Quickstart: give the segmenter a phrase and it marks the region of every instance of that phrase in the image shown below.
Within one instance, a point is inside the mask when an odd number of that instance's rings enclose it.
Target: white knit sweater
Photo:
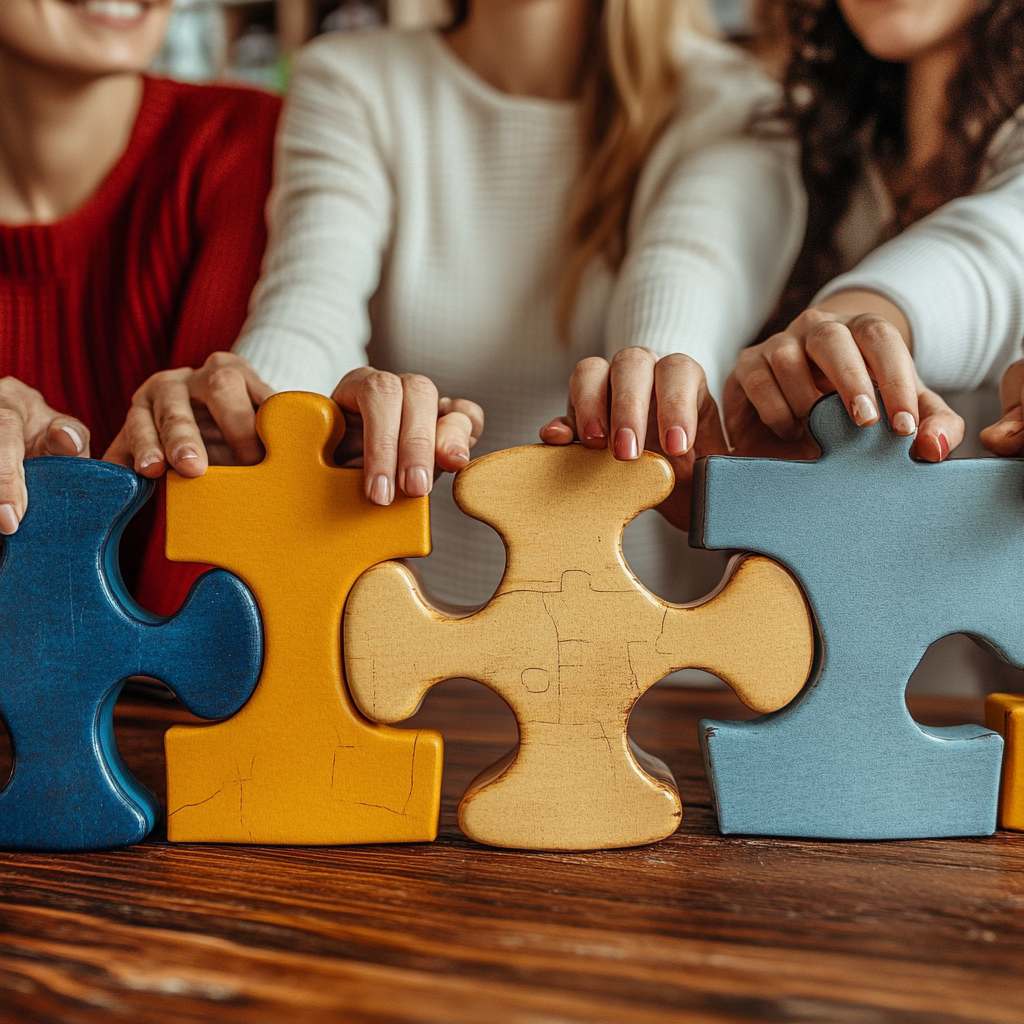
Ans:
[[[774,99],[775,87],[736,50],[712,41],[688,40],[681,55],[686,70],[682,106],[645,166],[632,212],[628,257],[616,276],[596,265],[583,285],[569,346],[557,338],[554,310],[566,200],[580,157],[577,105],[505,95],[482,81],[432,32],[379,31],[321,37],[304,51],[297,65],[280,134],[268,256],[237,351],[249,358],[272,386],[330,392],[342,374],[361,364],[427,374],[445,394],[474,398],[484,407],[488,425],[478,453],[536,440],[538,426],[565,409],[567,379],[577,359],[633,345],[688,353],[704,365],[715,391],[772,307],[803,236],[804,208],[792,147],[753,139],[745,132],[754,107]],[[442,482],[431,505],[435,552],[424,569],[433,593],[450,601],[475,604],[488,598],[499,578],[503,554],[492,532],[456,511]],[[642,578],[666,597],[694,597],[713,581],[718,565],[698,584],[682,568],[687,542],[651,512],[627,533],[627,555]]]
[[[997,385],[1005,367],[1020,356],[1024,332],[1024,107],[995,135],[975,192],[951,201],[889,241],[878,243],[896,211],[880,172],[869,163],[839,231],[841,255],[849,270],[828,284],[815,296],[817,301],[844,289],[868,290],[883,294],[902,310],[910,323],[916,365],[925,383],[941,392],[968,421],[968,434],[958,455],[981,454],[976,432],[998,414]]]

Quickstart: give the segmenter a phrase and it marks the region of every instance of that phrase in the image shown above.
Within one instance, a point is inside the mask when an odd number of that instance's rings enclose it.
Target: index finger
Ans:
[[[882,397],[891,427],[898,434],[909,437],[917,428],[920,417],[917,388],[917,375],[912,356],[901,334],[893,325],[883,318],[870,314],[853,317],[848,326],[871,371]]]

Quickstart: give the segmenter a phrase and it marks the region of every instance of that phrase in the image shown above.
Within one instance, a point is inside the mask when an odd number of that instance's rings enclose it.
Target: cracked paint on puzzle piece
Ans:
[[[803,595],[788,572],[766,558],[735,559],[722,585],[704,601],[687,606],[669,604],[646,590],[625,563],[620,546],[623,527],[639,513],[662,502],[675,483],[666,460],[649,453],[636,463],[617,462],[609,452],[530,445],[485,456],[458,473],[455,497],[464,512],[491,525],[505,541],[509,564],[493,600],[471,615],[451,616],[430,605],[407,567],[391,562],[368,571],[353,590],[345,617],[346,670],[354,700],[370,718],[393,723],[412,716],[432,685],[462,675],[486,684],[509,704],[519,724],[519,747],[472,782],[460,805],[460,824],[468,836],[487,844],[520,848],[579,849],[637,845],[663,838],[675,830],[681,817],[681,800],[668,768],[629,742],[626,723],[638,698],[666,675],[681,668],[703,668],[723,678],[748,705],[762,712],[782,707],[798,693],[811,669],[813,629]]]
[[[343,428],[338,408],[322,396],[286,393],[272,397],[259,411],[258,428],[268,453],[262,463],[251,467],[213,467],[200,479],[171,478],[168,483],[168,554],[172,559],[215,563],[235,571],[252,589],[263,617],[267,651],[262,677],[251,700],[237,717],[214,726],[173,727],[166,736],[169,819],[171,841],[318,844],[424,841],[436,838],[442,764],[442,741],[435,732],[389,728],[366,720],[353,706],[342,675],[341,616],[351,586],[364,570],[384,559],[428,554],[430,548],[427,499],[398,498],[388,509],[374,506],[364,497],[361,470],[337,468],[332,457]],[[255,765],[243,783],[236,765]],[[377,610],[387,622],[387,608]]]

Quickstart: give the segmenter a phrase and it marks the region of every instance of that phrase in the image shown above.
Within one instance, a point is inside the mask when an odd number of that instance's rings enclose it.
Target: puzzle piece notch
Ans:
[[[256,424],[268,455],[255,467],[213,467],[203,477],[187,481],[172,475],[168,482],[168,554],[172,559],[218,563],[239,574],[251,587],[262,611],[268,652],[257,691],[240,714],[213,727],[178,726],[167,732],[168,834],[171,841],[330,844],[430,840],[436,836],[443,755],[440,735],[432,732],[388,729],[366,721],[353,707],[343,680],[339,639],[342,610],[349,588],[363,570],[383,559],[427,554],[430,549],[427,499],[398,498],[390,508],[377,508],[364,497],[362,470],[335,467],[332,456],[344,429],[336,404],[314,394],[284,393],[274,396],[261,407]]]
[[[811,427],[825,454],[816,463],[713,457],[698,463],[695,475],[696,513],[690,541],[699,546],[748,549],[776,558],[795,573],[815,614],[822,637],[822,660],[815,678],[801,698],[771,717],[755,722],[702,722],[702,741],[723,832],[871,839],[987,834],[993,830],[1002,742],[997,735],[977,725],[941,729],[918,726],[907,710],[905,692],[910,675],[932,641],[960,631],[985,640],[1014,662],[1024,661],[1024,637],[1008,594],[1017,587],[1012,571],[1024,555],[1024,464],[1016,460],[953,460],[937,465],[914,461],[909,454],[911,439],[897,437],[884,422],[863,429],[853,426],[838,396],[821,400],[812,412]]]
[[[154,796],[132,776],[119,755],[113,725],[114,705],[126,677],[150,674],[166,683],[194,713],[207,717],[230,715],[246,702],[255,685],[261,659],[261,634],[258,614],[250,594],[238,580],[220,571],[200,577],[179,614],[161,620],[138,606],[124,588],[117,566],[117,547],[125,525],[149,496],[152,486],[127,469],[100,462],[66,458],[38,458],[24,465],[31,503],[18,533],[5,539],[0,572],[0,590],[7,611],[0,622],[0,710],[13,739],[15,769],[0,797],[0,847],[73,850],[115,847],[139,841],[154,827],[159,809]]]
[[[461,472],[455,485],[458,501],[481,515],[483,508],[509,548],[508,568],[492,602],[478,611],[458,618],[430,606],[409,569],[391,562],[365,572],[349,598],[344,625],[347,679],[355,701],[370,718],[397,722],[413,714],[430,687],[444,679],[468,675],[502,695],[515,713],[521,734],[518,750],[482,774],[465,793],[459,816],[466,835],[492,845],[532,848],[580,849],[641,844],[665,837],[677,827],[682,807],[668,768],[631,745],[626,732],[630,709],[648,688],[677,667],[702,667],[728,678],[741,697],[760,707],[776,708],[799,692],[810,667],[814,640],[804,599],[789,573],[764,559],[736,560],[728,581],[702,604],[675,607],[650,594],[628,570],[621,553],[621,530],[637,509],[624,506],[620,496],[627,492],[642,509],[665,498],[663,460],[646,454],[640,468],[579,446],[563,449],[533,446],[488,455]],[[491,490],[518,499],[486,501]]]

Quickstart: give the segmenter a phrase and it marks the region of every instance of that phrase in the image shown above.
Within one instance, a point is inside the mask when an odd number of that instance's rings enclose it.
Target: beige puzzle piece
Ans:
[[[797,695],[810,672],[813,650],[813,624],[800,588],[784,568],[760,556],[734,559],[723,583],[712,595],[693,605],[673,605],[648,592],[627,567],[620,548],[623,527],[640,512],[666,499],[675,482],[667,461],[647,452],[638,463],[617,462],[608,452],[537,445],[498,452],[473,462],[456,477],[455,497],[462,510],[494,527],[506,543],[507,568],[494,598],[478,612],[455,617],[429,605],[410,570],[398,563],[385,563],[367,571],[352,590],[343,624],[347,679],[354,701],[370,718],[391,724],[413,715],[430,687],[445,679],[466,676],[489,686],[511,706],[519,725],[519,746],[473,781],[460,805],[460,824],[467,835],[485,844],[521,848],[573,850],[638,845],[664,838],[676,829],[683,809],[668,767],[635,746],[627,736],[627,720],[636,701],[663,676],[682,668],[703,668],[723,678],[746,704],[763,713],[783,707]]]

